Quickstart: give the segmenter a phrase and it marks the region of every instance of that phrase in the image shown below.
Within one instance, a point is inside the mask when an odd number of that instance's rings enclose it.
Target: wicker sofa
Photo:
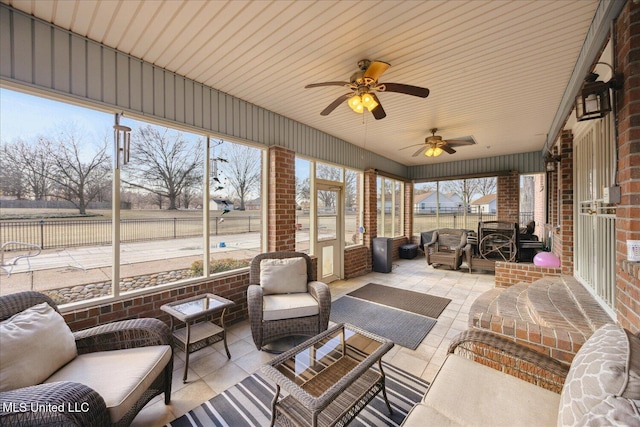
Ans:
[[[596,331],[578,352],[570,366],[487,331],[469,330],[456,337],[450,346],[447,358],[421,402],[412,408],[402,426],[539,426],[610,425],[640,426],[640,335],[634,335],[613,324],[607,324]]]
[[[129,425],[140,410],[154,397],[163,393],[166,405],[170,402],[173,365],[171,333],[167,325],[157,319],[138,319],[115,322],[72,333],[54,303],[47,295],[35,292],[21,292],[0,297],[0,421],[0,425],[9,426],[47,425],[54,426],[88,426]]]

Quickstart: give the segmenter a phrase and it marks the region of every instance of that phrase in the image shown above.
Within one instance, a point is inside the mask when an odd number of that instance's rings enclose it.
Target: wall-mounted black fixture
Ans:
[[[560,161],[561,159],[559,155],[552,154],[551,152],[547,152],[547,153],[544,158],[545,167],[546,171],[551,172],[556,171],[557,166],[556,166]]]
[[[578,121],[582,121],[601,118],[611,111],[612,107],[610,89],[617,90],[622,89],[623,77],[622,73],[616,73],[611,65],[600,62],[596,64],[608,65],[612,71],[612,77],[607,83],[597,80],[599,75],[593,72],[588,74],[580,92],[576,98],[575,103],[576,117]]]

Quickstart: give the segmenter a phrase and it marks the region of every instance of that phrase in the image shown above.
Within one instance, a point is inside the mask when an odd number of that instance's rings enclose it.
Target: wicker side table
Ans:
[[[206,294],[177,301],[163,305],[160,309],[171,315],[171,328],[174,338],[183,345],[185,353],[185,365],[183,377],[183,383],[187,380],[189,361],[189,354],[223,339],[227,357],[231,358],[227,343],[224,319],[226,309],[234,304],[234,302],[213,294]],[[221,312],[219,320],[219,326],[208,319],[213,317],[217,312]],[[185,323],[185,327],[176,329],[174,318]]]
[[[277,420],[280,425],[305,426],[323,426],[346,425],[380,392],[382,392],[390,415],[392,411],[388,401],[385,388],[385,376],[381,362],[382,356],[394,346],[393,342],[347,324],[339,324],[275,358],[262,368],[262,372],[276,383],[276,391],[272,404],[271,427]],[[289,393],[286,397],[280,398],[280,389]],[[373,368],[377,362],[377,369]]]

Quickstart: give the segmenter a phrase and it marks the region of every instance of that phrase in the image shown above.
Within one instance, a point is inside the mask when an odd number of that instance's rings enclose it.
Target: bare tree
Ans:
[[[476,192],[481,196],[485,196],[491,194],[496,194],[497,190],[497,179],[494,177],[488,177],[486,178],[477,178],[470,180],[476,182],[475,188]]]
[[[414,185],[414,193],[415,195],[424,194],[431,192],[435,192],[436,190],[436,184],[434,183],[418,183]]]
[[[22,169],[16,160],[18,158],[15,145],[6,143],[8,144],[3,144],[0,157],[0,194],[6,196],[12,196],[18,199],[22,199],[27,196],[27,192],[25,180],[22,171]]]
[[[254,148],[238,144],[228,143],[228,146],[224,147],[221,153],[221,157],[225,159],[220,168],[221,172],[226,176],[228,182],[239,201],[239,210],[245,210],[245,203],[250,194],[259,189],[261,174],[261,158],[259,150]]]
[[[41,137],[41,142],[48,145],[47,153],[51,161],[51,166],[47,175],[53,182],[52,194],[61,199],[70,201],[79,210],[80,214],[86,214],[87,205],[110,185],[110,177],[109,158],[107,154],[107,139],[92,153],[86,149],[75,125],[71,124],[49,139],[45,137]]]
[[[43,138],[39,138],[30,143],[20,139],[4,146],[3,153],[0,163],[2,167],[2,181],[3,191],[8,195],[12,195],[19,199],[30,197],[36,200],[44,200],[48,194],[52,184],[48,176],[52,161],[49,155],[50,147],[50,142]]]
[[[162,210],[162,199],[167,198],[169,203],[168,210],[175,210],[178,206],[178,200],[182,193],[201,183],[203,152],[201,144],[193,144],[184,138],[182,134],[165,128],[161,130],[150,125],[136,129],[132,134],[130,162],[124,170],[122,181],[131,186],[145,190],[156,195],[159,206]]]
[[[446,181],[441,183],[441,191],[448,193],[453,193],[457,195],[462,201],[464,206],[469,206],[474,194],[477,194],[476,187],[477,189],[477,183],[472,179],[458,179],[460,180]]]
[[[300,181],[296,175],[295,179],[296,185],[296,201],[301,207],[304,203],[308,203],[310,200],[310,180],[308,177]]]

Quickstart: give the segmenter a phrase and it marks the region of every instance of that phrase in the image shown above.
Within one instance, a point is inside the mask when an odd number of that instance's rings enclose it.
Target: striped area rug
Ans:
[[[269,426],[271,414],[271,404],[275,391],[275,386],[271,381],[259,374],[254,374],[181,417],[167,425],[173,427],[196,426],[228,426],[232,427],[255,426]],[[408,373],[383,362],[383,367],[386,377],[386,388],[388,398],[393,410],[393,415],[389,416],[381,392],[376,396],[349,426],[396,426],[402,423],[408,412],[417,402],[421,400],[428,387],[427,382]]]

